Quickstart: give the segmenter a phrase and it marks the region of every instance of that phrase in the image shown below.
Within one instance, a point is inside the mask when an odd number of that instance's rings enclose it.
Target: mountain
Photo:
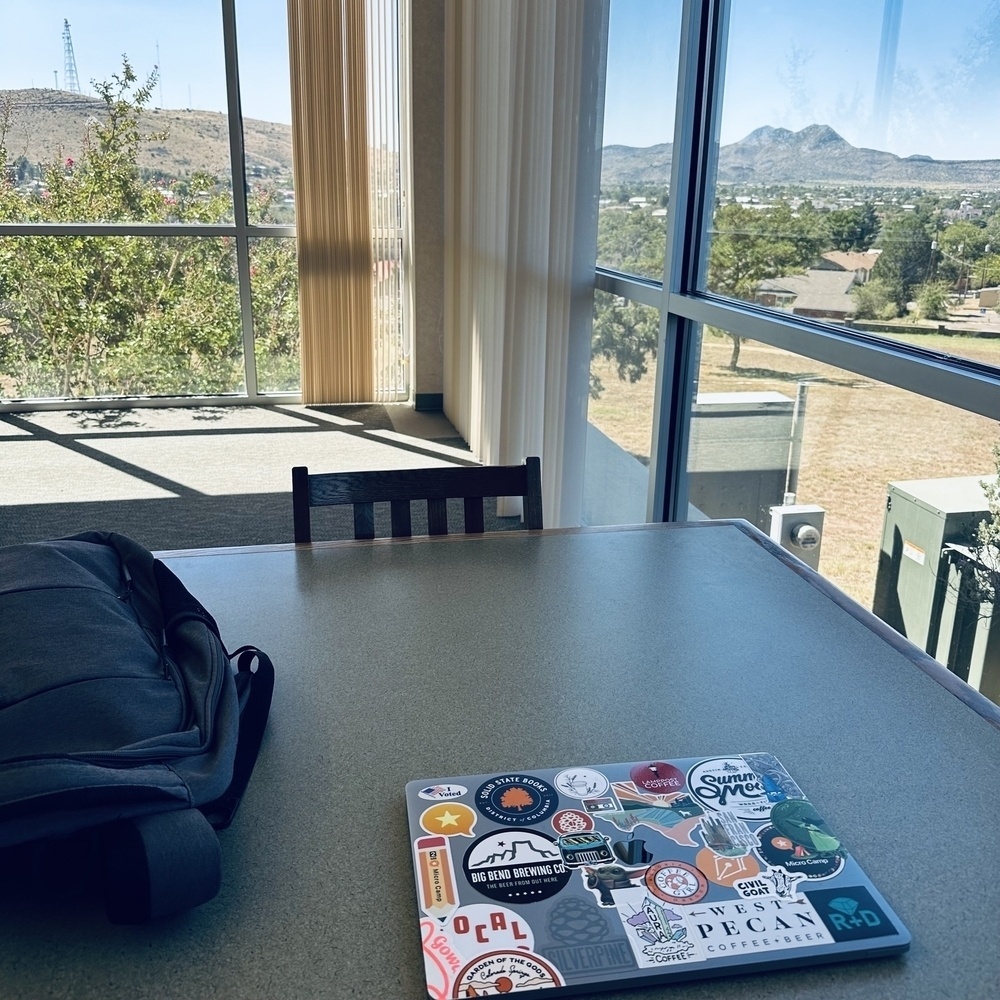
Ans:
[[[0,91],[0,114],[5,106],[10,106],[11,120],[5,144],[11,160],[23,154],[31,164],[59,162],[68,157],[78,159],[89,123],[104,116],[105,104],[101,99],[57,90],[34,88]],[[227,117],[221,113],[192,110],[150,109],[141,114],[140,129],[145,134],[166,133],[164,138],[154,140],[143,147],[139,160],[140,167],[155,169],[172,176],[182,176],[196,170],[225,175],[229,170],[229,143]],[[248,169],[290,174],[292,166],[291,128],[285,125],[244,118],[245,153]]]
[[[953,185],[963,187],[1000,187],[1000,160],[945,161],[919,155],[902,158],[890,153],[851,145],[829,126],[812,125],[797,132],[765,125],[738,142],[720,148],[717,180],[722,183],[768,184],[819,183],[851,183],[885,187]],[[614,145],[603,149],[602,182],[604,188],[649,183],[661,186],[669,181],[672,144],[666,143],[643,148]]]

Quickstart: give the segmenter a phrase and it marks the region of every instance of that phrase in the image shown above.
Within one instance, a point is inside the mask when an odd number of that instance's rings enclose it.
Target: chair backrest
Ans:
[[[354,509],[354,537],[359,540],[375,538],[374,502],[390,502],[392,537],[411,537],[411,532],[410,500],[427,500],[428,535],[448,534],[447,503],[449,498],[464,499],[465,533],[484,532],[484,497],[521,496],[523,500],[523,520],[528,529],[542,529],[543,523],[539,457],[528,457],[521,466],[458,467],[310,474],[307,467],[292,468],[294,538],[296,543],[311,541],[311,507],[352,504]]]

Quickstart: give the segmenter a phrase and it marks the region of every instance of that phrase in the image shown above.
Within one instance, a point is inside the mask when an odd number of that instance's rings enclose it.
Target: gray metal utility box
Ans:
[[[782,503],[789,478],[791,454],[795,468],[790,471],[793,482],[797,473],[798,450],[792,448],[795,417],[795,400],[776,392],[747,392],[743,393],[699,393],[693,408],[688,453],[689,503],[710,518],[745,518],[767,533],[770,526],[770,507]]]
[[[988,515],[988,505],[981,483],[994,481],[996,472],[976,476],[889,483],[873,605],[873,613],[965,679],[989,689],[994,667],[982,661],[987,649],[995,646],[974,635],[984,627],[955,630],[957,612],[961,619],[962,606],[956,607],[956,585],[961,575],[968,580],[968,569],[958,572],[955,548],[973,544],[978,526]]]

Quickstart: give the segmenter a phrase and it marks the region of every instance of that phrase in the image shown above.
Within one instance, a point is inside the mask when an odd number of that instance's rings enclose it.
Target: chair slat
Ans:
[[[412,537],[410,505],[410,500],[392,500],[391,505],[391,532],[393,537]]]
[[[440,498],[432,498],[427,500],[428,535],[448,535],[447,510],[447,500]]]
[[[355,539],[375,539],[374,507],[371,502],[354,503],[354,525]]]
[[[484,522],[484,497],[464,497],[464,505],[465,533],[484,533],[485,529]]]

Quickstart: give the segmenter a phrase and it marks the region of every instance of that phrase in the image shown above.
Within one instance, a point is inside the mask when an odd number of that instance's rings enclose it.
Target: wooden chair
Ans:
[[[310,474],[306,466],[291,469],[295,543],[311,542],[311,507],[353,504],[355,540],[375,538],[374,502],[388,502],[391,506],[391,531],[393,537],[412,537],[410,500],[427,500],[428,535],[448,535],[447,502],[449,498],[464,498],[465,533],[484,533],[484,497],[520,495],[523,499],[523,520],[528,529],[542,529],[543,523],[539,457],[528,457],[521,466],[458,467]]]

